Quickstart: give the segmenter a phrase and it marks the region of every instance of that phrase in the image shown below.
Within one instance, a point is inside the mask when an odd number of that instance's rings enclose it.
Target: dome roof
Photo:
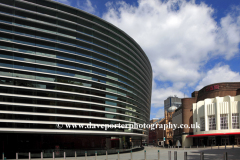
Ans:
[[[168,112],[172,112],[176,110],[178,108],[175,106],[170,106],[172,107],[168,108]]]

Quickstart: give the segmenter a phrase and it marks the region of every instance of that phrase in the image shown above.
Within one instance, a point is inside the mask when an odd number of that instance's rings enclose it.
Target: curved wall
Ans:
[[[216,96],[223,97],[228,95],[230,96],[234,96],[238,95],[239,91],[238,91],[240,87],[240,83],[238,82],[224,82],[220,83],[216,83],[208,85],[204,87],[200,90],[198,91],[197,102],[203,100],[207,98],[213,98],[218,97]]]
[[[1,107],[0,128],[0,133],[72,134],[92,135],[117,136],[142,137],[146,136],[145,131],[140,129],[129,130],[125,128],[110,129],[106,131],[103,129],[76,129],[72,130],[64,128],[58,130],[57,123],[73,123],[86,125],[90,122],[94,124],[120,124],[148,123],[150,116],[151,90],[152,82],[152,71],[150,63],[146,55],[141,48],[134,40],[121,30],[109,23],[95,16],[78,9],[56,2],[48,0],[0,0],[0,103]]]

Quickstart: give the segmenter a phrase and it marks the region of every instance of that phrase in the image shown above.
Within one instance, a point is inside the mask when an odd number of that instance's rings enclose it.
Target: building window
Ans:
[[[221,114],[220,117],[220,128],[223,129],[228,129],[228,114]]]
[[[233,113],[232,116],[232,129],[239,129],[239,113]]]
[[[212,116],[208,116],[209,124],[209,130],[216,130],[215,116],[216,115],[210,115]]]
[[[200,131],[205,131],[205,118],[203,117],[201,118],[200,119]]]

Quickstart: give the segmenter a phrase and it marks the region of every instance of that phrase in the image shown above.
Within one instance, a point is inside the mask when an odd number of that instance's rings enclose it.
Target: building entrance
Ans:
[[[215,146],[216,145],[216,141],[215,137],[209,137],[208,141],[208,145],[211,146]]]
[[[203,139],[199,139],[199,145],[201,146],[205,145],[204,142],[204,140]]]
[[[240,138],[235,138],[235,140],[234,144],[236,145],[240,145]]]
[[[229,145],[229,138],[222,138],[221,143],[222,141],[221,145],[226,145],[224,144]]]

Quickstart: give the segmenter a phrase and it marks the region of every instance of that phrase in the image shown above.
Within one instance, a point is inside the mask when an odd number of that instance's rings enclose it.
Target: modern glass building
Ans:
[[[170,96],[165,100],[164,101],[164,113],[165,111],[169,112],[168,109],[173,106],[176,106],[178,109],[181,105],[181,98],[179,98],[175,95],[176,96]]]
[[[0,0],[0,138],[0,149],[7,155],[14,152],[32,151],[36,152],[51,149],[95,149],[124,148],[135,147],[141,145],[141,140],[145,137],[147,132],[143,129],[114,128],[106,130],[102,128],[88,128],[89,123],[94,124],[122,124],[145,123],[149,122],[151,97],[152,77],[152,71],[150,63],[146,55],[139,45],[129,36],[118,28],[100,18],[75,8],[49,0]],[[85,125],[85,128],[67,128],[65,124]]]

